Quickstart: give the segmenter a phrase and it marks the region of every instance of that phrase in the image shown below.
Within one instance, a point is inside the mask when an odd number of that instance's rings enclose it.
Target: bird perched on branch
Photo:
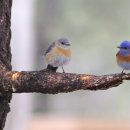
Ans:
[[[130,41],[123,41],[118,48],[119,48],[119,50],[117,54],[116,55],[118,65],[122,68],[123,68],[122,74],[124,70],[130,70]]]
[[[65,72],[63,66],[69,63],[71,56],[70,43],[68,39],[64,37],[63,37],[61,38],[60,38],[54,41],[49,47],[46,51],[45,54],[45,61],[47,65],[47,69],[52,71],[57,72],[55,71],[59,68],[57,67],[62,67],[63,72]]]

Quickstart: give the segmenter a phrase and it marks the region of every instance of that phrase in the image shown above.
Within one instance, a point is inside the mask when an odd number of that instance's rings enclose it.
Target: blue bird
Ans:
[[[117,64],[122,68],[123,68],[122,74],[124,70],[130,70],[130,41],[123,41],[118,48],[119,48],[119,50],[117,54],[116,53]]]

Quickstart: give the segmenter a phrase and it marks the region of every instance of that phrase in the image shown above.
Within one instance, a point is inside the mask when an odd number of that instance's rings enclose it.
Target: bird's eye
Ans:
[[[63,45],[66,43],[62,42],[60,43]]]
[[[126,47],[122,48],[126,50],[128,48]]]

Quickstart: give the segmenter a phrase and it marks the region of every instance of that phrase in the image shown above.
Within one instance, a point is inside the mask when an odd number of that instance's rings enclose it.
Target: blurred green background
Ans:
[[[72,44],[72,60],[65,68],[66,72],[71,73],[81,73],[98,75],[102,75],[112,73],[118,73],[122,71],[116,64],[116,54],[118,50],[116,47],[124,40],[130,40],[130,7],[129,9],[130,1],[128,0],[27,0],[29,1],[21,0],[14,0],[12,11],[12,61],[13,69],[21,71],[26,70],[40,70],[45,68],[44,59],[43,54],[50,44],[56,39],[61,36],[68,36]],[[125,81],[120,87],[114,88],[104,91],[80,91],[64,94],[51,95],[35,94],[28,94],[14,95],[12,103],[12,111],[9,116],[7,125],[5,129],[15,130],[32,130],[30,120],[36,119],[40,117],[41,119],[48,116],[52,118],[54,114],[58,118],[58,114],[63,116],[59,118],[60,121],[65,116],[76,119],[97,120],[110,120],[114,121],[119,120],[124,121],[130,119],[130,105],[129,101],[130,95],[129,81]],[[58,71],[63,72],[60,68]],[[96,128],[91,130],[97,130]]]

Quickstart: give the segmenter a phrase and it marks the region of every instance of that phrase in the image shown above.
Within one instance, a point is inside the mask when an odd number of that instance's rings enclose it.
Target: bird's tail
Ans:
[[[54,72],[56,72],[58,68],[59,67],[54,67],[50,65],[48,65],[47,68],[47,70]]]

